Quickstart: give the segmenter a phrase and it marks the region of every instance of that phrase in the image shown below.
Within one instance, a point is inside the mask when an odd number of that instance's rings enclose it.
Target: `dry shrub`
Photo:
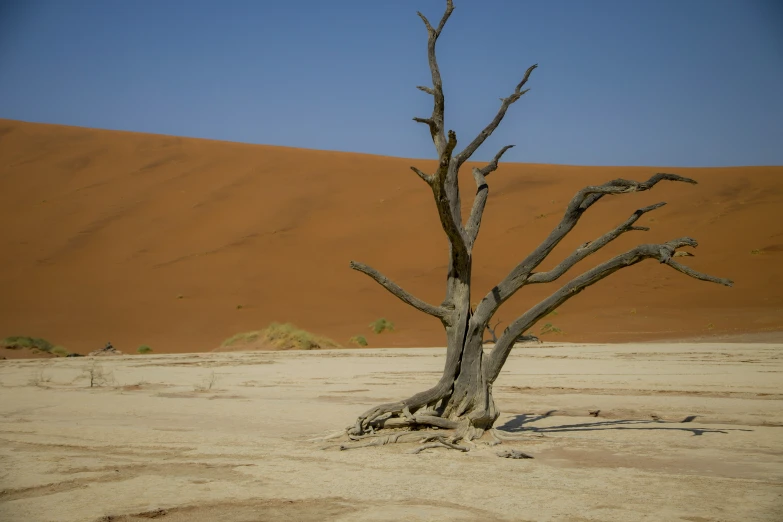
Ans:
[[[272,323],[263,330],[239,333],[225,340],[221,346],[221,350],[241,350],[262,349],[285,350],[309,350],[340,347],[338,343],[328,338],[316,335],[301,329],[290,323]]]

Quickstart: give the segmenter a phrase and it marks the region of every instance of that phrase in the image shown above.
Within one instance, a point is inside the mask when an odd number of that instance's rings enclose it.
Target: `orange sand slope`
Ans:
[[[241,144],[0,120],[0,294],[0,335],[40,336],[82,354],[111,342],[126,353],[145,343],[159,352],[209,351],[233,333],[261,328],[272,321],[289,322],[344,343],[353,335],[365,335],[372,346],[433,346],[445,343],[439,322],[406,306],[364,275],[348,269],[350,259],[370,264],[421,298],[437,304],[443,296],[447,247],[428,188],[408,168],[411,164],[430,171],[434,162],[365,155]],[[476,302],[549,232],[578,188],[620,177],[642,180],[664,170],[696,178],[700,185],[662,184],[647,192],[607,198],[592,208],[541,269],[550,267],[576,247],[621,223],[637,208],[664,200],[668,205],[643,217],[639,224],[652,227],[650,232],[629,233],[573,269],[568,278],[640,242],[660,242],[687,235],[701,242],[695,257],[682,259],[696,269],[735,280],[733,289],[696,281],[650,260],[622,271],[581,293],[546,320],[565,333],[545,335],[546,340],[615,342],[783,331],[783,167],[685,168],[619,168],[505,164],[489,178],[490,195],[474,262]],[[554,285],[538,285],[521,290],[497,315],[506,324],[527,307],[556,289]],[[396,332],[377,336],[366,325],[381,316],[395,322]],[[469,210],[475,188],[465,168],[463,210]]]

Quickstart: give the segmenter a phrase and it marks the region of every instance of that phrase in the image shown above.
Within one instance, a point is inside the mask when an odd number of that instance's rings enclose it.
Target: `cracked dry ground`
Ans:
[[[314,439],[344,428],[369,407],[419,392],[438,379],[443,361],[443,349],[419,349],[230,353],[114,357],[99,360],[109,382],[91,389],[82,372],[91,361],[78,359],[0,361],[0,520],[9,521],[281,521],[484,520],[575,521],[680,520],[693,522],[783,520],[783,344],[731,344],[636,344],[614,345],[552,344],[516,348],[494,389],[501,415],[496,427],[519,438],[494,448],[480,444],[466,453],[434,448],[415,455],[403,444],[344,451],[325,449]],[[521,460],[497,458],[498,449],[519,449],[535,458]]]

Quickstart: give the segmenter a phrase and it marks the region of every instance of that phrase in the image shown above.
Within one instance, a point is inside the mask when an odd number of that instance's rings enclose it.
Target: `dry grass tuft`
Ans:
[[[222,343],[221,348],[225,349],[229,348],[239,350],[256,348],[282,350],[311,350],[329,348],[339,348],[339,344],[329,338],[318,336],[310,332],[301,329],[290,323],[272,323],[263,330],[239,333],[227,339]]]

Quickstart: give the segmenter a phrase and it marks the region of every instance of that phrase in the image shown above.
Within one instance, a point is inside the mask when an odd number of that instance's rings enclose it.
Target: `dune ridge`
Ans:
[[[428,188],[409,169],[410,165],[432,171],[433,161],[300,149],[0,120],[0,294],[0,336],[23,335],[38,336],[82,354],[111,342],[126,354],[147,343],[158,353],[209,351],[236,332],[257,330],[274,321],[291,323],[349,346],[351,336],[364,335],[372,347],[442,346],[445,339],[437,321],[404,305],[370,279],[348,268],[351,259],[371,265],[419,297],[437,304],[443,296],[447,247]],[[735,280],[734,289],[698,282],[650,260],[617,273],[571,300],[547,320],[565,333],[546,334],[545,340],[584,342],[619,342],[747,335],[776,336],[783,328],[783,166],[707,168],[641,167],[587,167],[505,163],[489,178],[490,196],[475,253],[474,274],[476,302],[551,231],[576,189],[620,177],[644,180],[656,172],[667,171],[698,179],[699,185],[661,184],[648,192],[611,197],[592,208],[541,269],[549,268],[583,242],[593,239],[625,220],[635,209],[663,200],[669,204],[639,220],[652,230],[627,234],[571,270],[561,282],[636,244],[691,236],[700,242],[695,256],[683,260],[698,270]],[[537,285],[523,289],[498,313],[502,326],[560,285]],[[394,321],[394,333],[373,334],[368,324],[381,316]],[[475,188],[466,168],[463,183],[463,210],[468,212]]]

